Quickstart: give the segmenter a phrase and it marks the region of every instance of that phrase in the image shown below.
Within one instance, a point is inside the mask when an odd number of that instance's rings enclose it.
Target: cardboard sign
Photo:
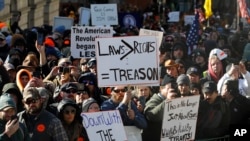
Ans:
[[[183,98],[179,98],[168,101],[166,103],[164,111],[164,114],[161,137],[161,141],[165,141],[182,140],[182,141],[189,140],[194,140],[195,138],[196,124],[198,115],[198,111],[200,96],[198,95],[196,96],[188,96]]]
[[[77,26],[73,26],[71,29],[71,55],[75,58],[92,58],[96,56],[95,47],[95,39],[97,38],[108,37],[112,37],[113,35],[113,28],[111,27],[101,27]]]
[[[53,30],[59,26],[60,26],[64,25],[65,27],[65,29],[71,29],[72,25],[73,27],[74,21],[72,18],[64,17],[54,17],[54,21]]]
[[[150,30],[146,29],[140,29],[139,34],[139,36],[145,35],[152,36],[156,36],[158,48],[160,48],[162,42],[163,36],[163,32],[159,31]]]
[[[184,24],[187,25],[189,24],[192,25],[195,18],[195,15],[185,15],[184,18]]]
[[[89,8],[81,7],[80,10],[79,25],[84,26],[89,26],[90,24],[90,17],[91,13],[90,15],[90,9]]]
[[[179,19],[180,13],[179,11],[172,11],[174,12],[169,12],[168,16],[169,18],[168,22],[179,22],[180,17]]]
[[[110,111],[95,112],[87,113],[81,113],[81,115],[83,119],[83,125],[85,128],[89,137],[90,141],[123,141],[127,140],[127,139],[123,124],[122,119],[118,110],[114,110]]]
[[[140,129],[135,126],[124,126],[125,132],[128,139],[128,141],[142,141],[141,130],[142,129]]]
[[[127,37],[105,38],[96,38],[96,53],[98,74],[98,86],[101,87],[121,85],[136,84],[159,85],[158,64],[158,57],[157,52],[158,54],[157,42],[155,36],[131,36]]]
[[[91,4],[91,17],[92,25],[118,25],[118,19],[117,4]]]

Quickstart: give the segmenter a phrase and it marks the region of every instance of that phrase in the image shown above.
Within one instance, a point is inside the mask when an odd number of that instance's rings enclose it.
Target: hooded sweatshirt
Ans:
[[[20,91],[20,92],[24,92],[23,91],[25,87],[21,82],[21,77],[23,73],[26,73],[28,75],[29,81],[32,77],[32,76],[30,72],[26,69],[22,69],[18,71],[16,77],[16,83]]]

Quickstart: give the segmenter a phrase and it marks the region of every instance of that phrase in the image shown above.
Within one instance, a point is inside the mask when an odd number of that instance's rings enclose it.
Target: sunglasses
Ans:
[[[68,114],[72,113],[70,114],[75,114],[76,112],[76,110],[74,109],[70,109],[72,110],[64,110],[63,113],[68,115]]]
[[[125,92],[126,92],[126,89],[117,89],[112,91],[116,92],[114,93]]]
[[[90,85],[94,85],[94,82],[92,81],[87,80],[83,80],[82,83],[84,83],[86,86],[86,84]]]
[[[28,105],[30,105],[32,102],[33,104],[37,103],[38,99],[28,99],[24,102]]]
[[[66,90],[65,92],[69,94],[72,93],[77,93],[77,90],[73,90],[75,89],[71,90]]]

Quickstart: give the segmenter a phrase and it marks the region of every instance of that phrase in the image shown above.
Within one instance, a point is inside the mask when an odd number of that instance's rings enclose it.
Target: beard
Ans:
[[[39,107],[31,107],[33,108],[29,107],[27,110],[27,112],[32,115],[37,115],[42,111],[43,107],[41,104]]]

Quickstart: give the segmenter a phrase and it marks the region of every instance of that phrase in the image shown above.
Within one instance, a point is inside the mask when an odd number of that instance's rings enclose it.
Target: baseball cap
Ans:
[[[215,82],[213,81],[209,81],[205,82],[202,89],[203,93],[214,93],[212,92],[217,91],[217,86]]]
[[[7,71],[11,70],[15,70],[14,64],[13,66],[11,63],[4,63],[4,66]]]
[[[24,88],[23,97],[24,102],[25,101],[29,98],[38,99],[42,98],[41,97],[37,88],[33,87],[29,87],[25,89]]]
[[[78,90],[77,84],[73,82],[68,82],[64,84],[63,84],[60,89],[60,91],[67,92],[68,90],[72,89],[76,91]]]
[[[5,93],[1,95],[0,98],[0,111],[8,108],[16,108],[16,105],[13,99],[8,93]]]
[[[200,75],[200,72],[198,68],[194,66],[192,66],[188,68],[187,73],[189,76],[191,74]]]

